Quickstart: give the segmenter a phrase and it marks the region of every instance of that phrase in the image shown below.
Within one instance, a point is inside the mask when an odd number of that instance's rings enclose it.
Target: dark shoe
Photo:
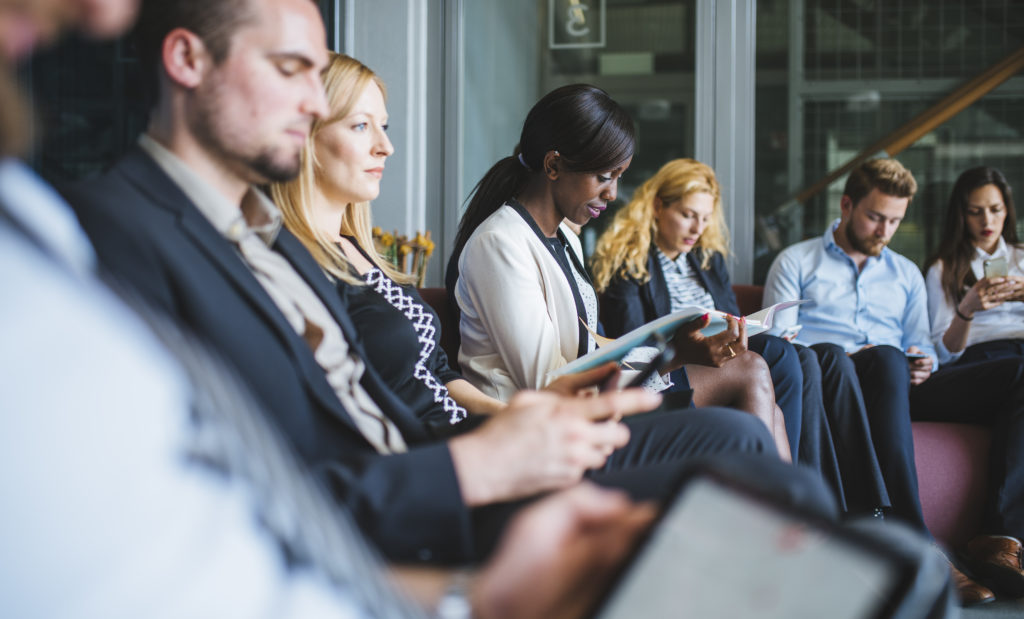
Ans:
[[[960,601],[960,606],[965,607],[973,606],[991,602],[995,600],[995,594],[988,588],[971,579],[950,563],[953,582],[956,587]]]
[[[986,535],[973,538],[967,545],[966,559],[971,570],[979,580],[991,585],[999,592],[1017,598],[1024,597],[1024,571],[1021,560],[1022,550],[1022,543],[1017,538]]]

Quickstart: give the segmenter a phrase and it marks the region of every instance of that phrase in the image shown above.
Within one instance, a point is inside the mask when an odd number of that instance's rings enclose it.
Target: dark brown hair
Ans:
[[[158,96],[162,43],[172,30],[179,28],[188,30],[198,36],[209,51],[214,62],[219,64],[229,55],[232,37],[240,27],[254,19],[252,0],[142,0],[135,32],[135,40],[144,78],[145,93],[150,104],[154,104]]]

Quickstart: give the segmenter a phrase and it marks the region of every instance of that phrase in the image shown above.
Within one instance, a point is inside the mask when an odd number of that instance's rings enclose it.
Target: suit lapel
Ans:
[[[280,340],[287,346],[308,387],[326,409],[331,410],[355,431],[360,431],[342,406],[326,379],[324,372],[303,340],[298,336],[232,245],[217,231],[173,181],[138,147],[121,164],[129,181],[151,198],[156,205],[176,213],[184,235],[223,275],[240,295],[258,312]],[[311,279],[307,274],[302,274],[308,283]],[[319,279],[327,281],[321,272]]]
[[[719,306],[719,298],[722,294],[717,282],[713,282],[708,276],[708,272],[700,268],[700,260],[701,256],[697,253],[701,250],[696,249],[686,254],[686,260],[690,266],[690,270],[697,275],[701,285],[711,294],[711,298],[715,301],[715,306]]]
[[[424,425],[408,407],[405,403],[401,401],[368,362],[356,329],[342,300],[342,295],[338,287],[327,278],[319,266],[298,239],[287,230],[282,229],[275,243],[275,250],[288,260],[303,279],[307,282],[324,304],[340,328],[353,353],[364,361],[365,369],[360,383],[385,414],[397,425],[408,443],[414,443],[426,438]]]
[[[656,252],[656,246],[652,244],[649,252],[648,263],[648,271],[650,275],[650,279],[645,287],[650,297],[650,303],[654,310],[653,314],[647,318],[648,321],[671,313],[671,302],[664,274]]]

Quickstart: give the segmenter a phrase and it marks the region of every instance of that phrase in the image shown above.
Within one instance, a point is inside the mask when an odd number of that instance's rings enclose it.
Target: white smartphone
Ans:
[[[913,566],[890,548],[862,532],[811,518],[769,501],[752,488],[739,488],[734,482],[704,473],[688,478],[606,594],[594,615],[602,619],[699,617],[703,619],[728,619],[739,617],[782,619],[806,618],[861,619],[891,617],[912,578]]]
[[[1005,257],[997,257],[999,258],[987,259],[983,262],[983,270],[985,278],[1004,277],[1008,276],[1008,264]]]

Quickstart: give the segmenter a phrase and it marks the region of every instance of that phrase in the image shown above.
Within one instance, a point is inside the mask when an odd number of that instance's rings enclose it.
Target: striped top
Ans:
[[[687,253],[683,252],[674,260],[668,258],[659,248],[656,253],[664,275],[671,302],[671,311],[675,312],[688,306],[696,306],[711,309],[715,307],[713,298],[708,290],[704,286],[698,275],[691,267],[687,260]]]

